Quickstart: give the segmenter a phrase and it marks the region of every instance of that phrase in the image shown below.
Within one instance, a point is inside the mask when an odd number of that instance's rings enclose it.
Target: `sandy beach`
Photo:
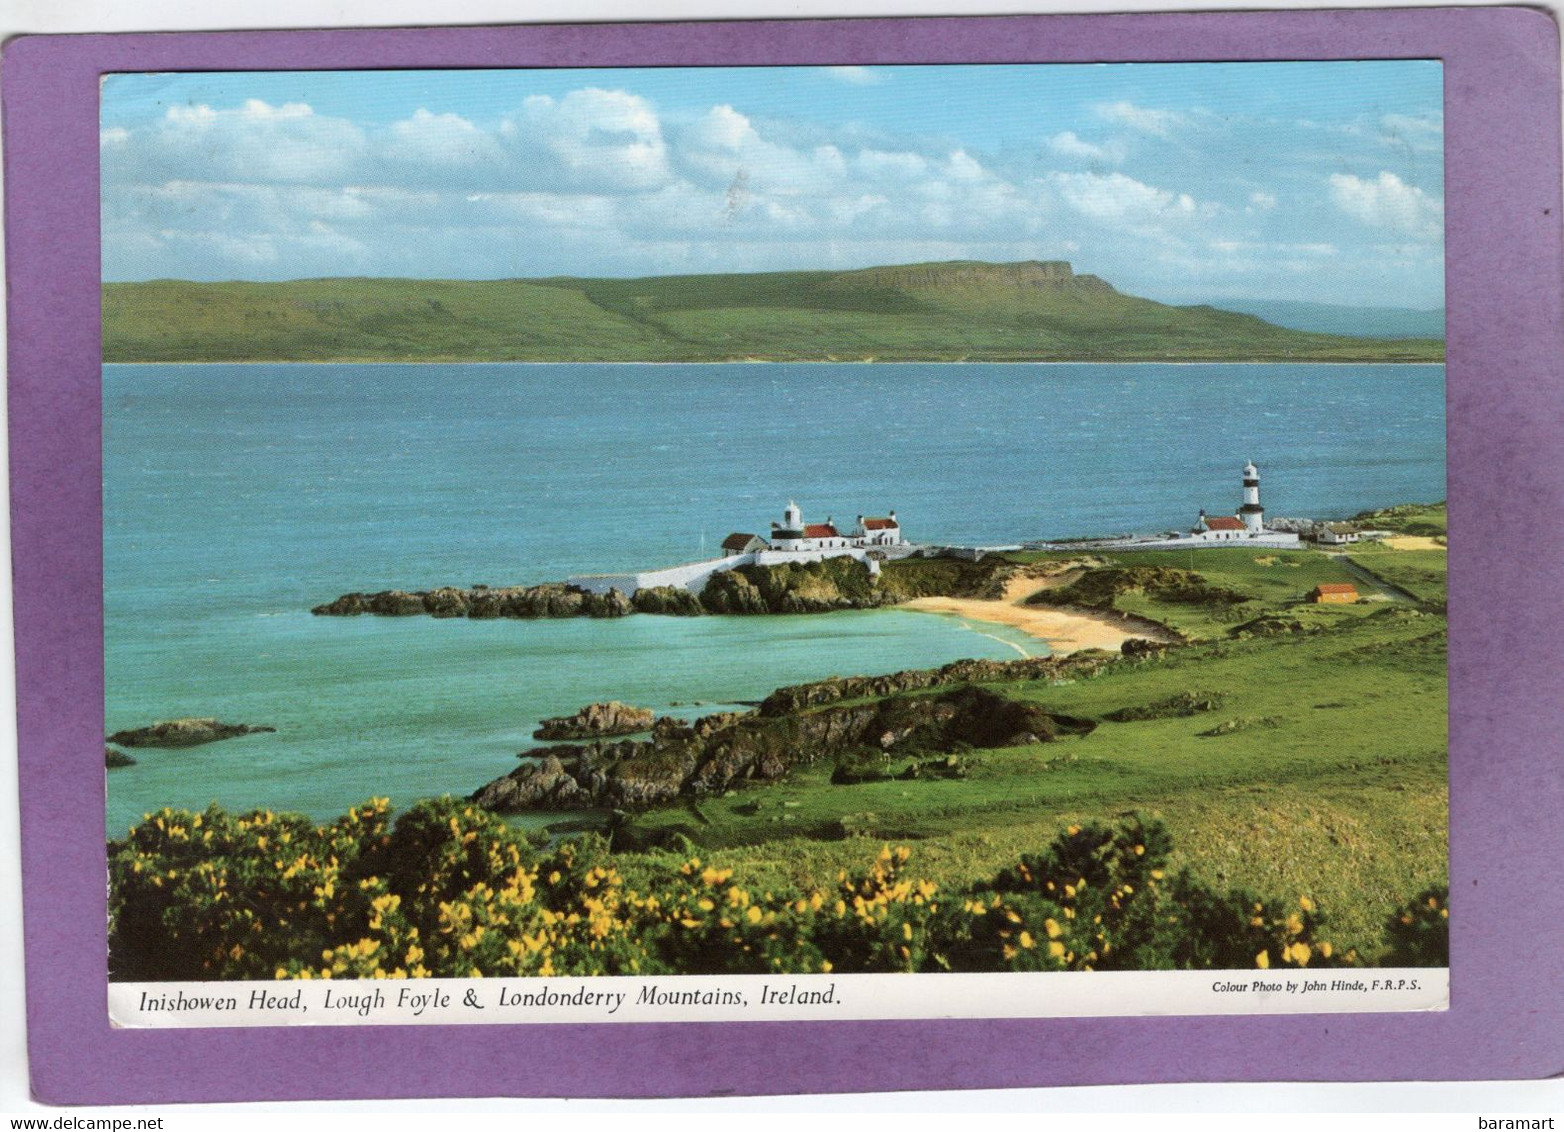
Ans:
[[[1386,545],[1395,550],[1447,550],[1446,546],[1430,537],[1398,535],[1384,540]]]
[[[1063,609],[1021,604],[1027,598],[1041,590],[1067,584],[1073,579],[1073,573],[1046,578],[1015,578],[1007,585],[1004,598],[997,600],[986,600],[938,597],[919,598],[902,604],[900,608],[926,612],[950,614],[973,620],[1006,625],[1047,642],[1054,656],[1089,648],[1096,648],[1118,651],[1126,639],[1172,640],[1171,636],[1145,624],[1132,626],[1121,620],[1074,609]]]

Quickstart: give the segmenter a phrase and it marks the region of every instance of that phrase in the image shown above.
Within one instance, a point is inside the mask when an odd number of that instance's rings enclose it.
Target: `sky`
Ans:
[[[709,68],[125,74],[104,79],[101,117],[103,277],[273,280],[330,276],[497,278],[830,269],[954,259],[1065,260],[1127,292],[1169,302],[1272,299],[1426,308],[1443,306],[1443,138],[1441,65],[1435,61],[1292,63]]]

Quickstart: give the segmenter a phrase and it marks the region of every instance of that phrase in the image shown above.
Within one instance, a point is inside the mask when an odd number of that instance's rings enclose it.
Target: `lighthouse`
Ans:
[[[1263,531],[1263,508],[1260,503],[1258,468],[1250,461],[1243,467],[1243,491],[1244,501],[1239,511],[1239,515],[1247,531],[1254,535]]]

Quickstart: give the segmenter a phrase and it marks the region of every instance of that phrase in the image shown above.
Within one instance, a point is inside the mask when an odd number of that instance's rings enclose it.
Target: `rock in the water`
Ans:
[[[314,607],[310,612],[319,616],[352,616],[366,614],[385,616],[469,617],[474,619],[517,618],[621,617],[634,611],[630,598],[616,589],[600,595],[560,583],[547,583],[533,586],[493,588],[479,585],[466,590],[448,586],[429,591],[388,590],[376,593],[346,593],[331,602]]]
[[[194,746],[249,734],[276,732],[274,727],[228,724],[209,718],[194,719],[188,718],[155,723],[151,726],[118,732],[108,736],[108,743],[131,748],[150,747],[177,748]]]
[[[642,613],[681,616],[701,616],[705,611],[698,596],[683,587],[660,586],[637,589],[632,599],[635,611]]]
[[[537,739],[553,741],[560,740],[587,739],[631,734],[652,728],[655,721],[655,714],[652,710],[635,707],[616,701],[608,701],[586,705],[572,716],[544,719],[532,736]]]
[[[135,765],[137,761],[123,752],[112,748],[105,748],[106,768],[112,769]]]

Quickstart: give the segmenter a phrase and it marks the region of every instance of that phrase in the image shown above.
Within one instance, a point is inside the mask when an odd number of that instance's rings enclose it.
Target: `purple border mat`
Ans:
[[[1561,255],[1558,30],[1545,12],[1516,8],[846,20],[19,38],[5,46],[4,71],[13,555],[29,1046],[34,1094],[44,1102],[77,1104],[369,1097],[702,1095],[1189,1081],[1539,1078],[1564,1072],[1564,950],[1556,946],[1564,899],[1551,867],[1564,851],[1564,774],[1555,739],[1564,729],[1564,610],[1553,587],[1564,552],[1564,455],[1555,448],[1564,420],[1564,259]],[[1445,62],[1451,622],[1451,768],[1452,1006],[1448,1012],[1420,1014],[972,1021],[321,1028],[115,1031],[106,1022],[99,287],[97,148],[99,73],[149,70],[1330,59],[1435,57]]]

